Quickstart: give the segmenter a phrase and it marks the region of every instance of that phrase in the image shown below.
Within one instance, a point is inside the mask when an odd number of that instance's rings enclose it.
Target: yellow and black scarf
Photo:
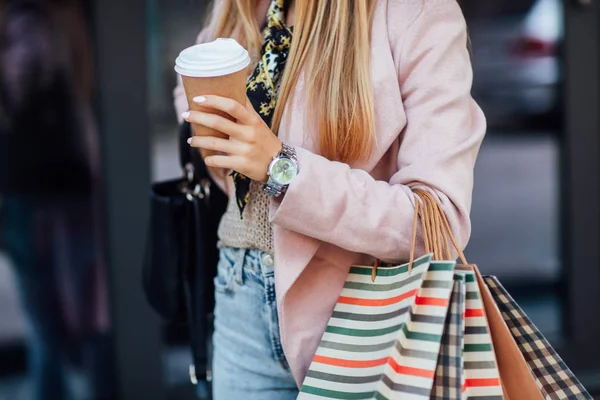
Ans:
[[[292,35],[292,30],[285,26],[284,10],[285,0],[272,0],[267,16],[267,24],[263,32],[264,42],[261,51],[261,57],[256,68],[247,81],[247,96],[256,111],[267,125],[271,126],[281,79],[291,45]],[[235,171],[231,173],[235,186],[235,194],[241,217],[248,202],[251,179]]]

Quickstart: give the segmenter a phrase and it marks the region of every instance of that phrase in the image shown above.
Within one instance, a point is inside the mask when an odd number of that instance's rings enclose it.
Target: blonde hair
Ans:
[[[306,76],[306,99],[307,115],[316,115],[318,138],[314,138],[322,155],[330,159],[346,162],[364,160],[370,155],[374,141],[374,110],[370,62],[370,33],[376,1],[370,0],[295,0],[296,12],[292,44],[282,81],[272,125],[273,132],[279,132],[285,105],[293,100],[294,89],[301,75]],[[244,45],[251,54],[258,54],[262,43],[259,25],[256,18],[256,12],[261,0],[219,0],[212,21],[215,25],[214,37],[234,37]]]

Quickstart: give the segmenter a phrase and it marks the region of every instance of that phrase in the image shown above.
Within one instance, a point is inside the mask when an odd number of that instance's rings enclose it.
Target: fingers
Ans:
[[[244,160],[238,157],[234,156],[214,155],[205,158],[205,164],[210,167],[218,168],[222,168],[227,170],[244,171]]]
[[[197,111],[189,111],[182,114],[183,119],[193,124],[196,124],[211,128],[226,134],[231,137],[238,138],[244,138],[244,126],[230,120],[219,115]]]
[[[193,99],[194,102],[203,106],[219,110],[228,114],[237,120],[240,124],[248,125],[253,122],[253,114],[249,113],[246,107],[233,99],[214,95],[208,95],[204,96],[198,96]]]
[[[226,139],[210,136],[196,136],[188,139],[188,144],[193,147],[206,149],[224,153],[229,154],[234,154],[236,155],[240,153],[242,149],[241,143],[237,141]]]

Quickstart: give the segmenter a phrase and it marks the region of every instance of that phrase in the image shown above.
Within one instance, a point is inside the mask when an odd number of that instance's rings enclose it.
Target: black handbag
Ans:
[[[167,321],[188,323],[195,371],[191,371],[192,379],[205,380],[208,366],[208,344],[211,322],[210,316],[214,307],[214,286],[213,281],[219,256],[217,246],[217,230],[219,222],[227,206],[227,196],[214,184],[198,151],[186,143],[191,134],[190,124],[186,122],[181,127],[179,137],[179,155],[183,176],[178,179],[154,183],[151,192],[150,220],[146,253],[143,268],[143,283],[146,296],[151,306]]]

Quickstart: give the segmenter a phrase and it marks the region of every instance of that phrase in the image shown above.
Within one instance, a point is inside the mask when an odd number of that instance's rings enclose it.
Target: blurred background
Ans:
[[[180,176],[177,160],[176,125],[171,93],[176,81],[172,63],[180,50],[193,42],[204,21],[206,0],[0,0],[0,400],[109,399],[194,399],[188,373],[189,357],[185,327],[163,325],[148,307],[141,291],[141,274],[150,181]],[[600,104],[600,7],[597,0],[460,0],[469,26],[475,79],[473,92],[489,118],[489,130],[478,160],[472,217],[474,233],[466,254],[486,274],[496,274],[587,387],[600,399],[600,242],[600,122],[597,117]],[[55,171],[42,170],[38,166],[49,160],[57,166]],[[51,139],[60,133],[65,139],[60,146]]]

